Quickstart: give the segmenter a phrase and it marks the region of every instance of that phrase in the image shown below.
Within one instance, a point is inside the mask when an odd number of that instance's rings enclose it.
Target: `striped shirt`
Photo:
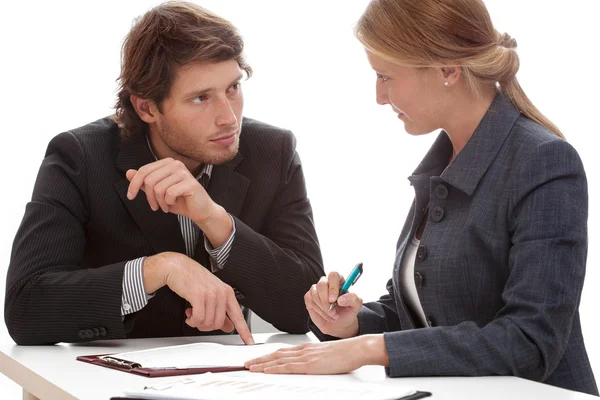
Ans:
[[[123,277],[121,313],[122,316],[141,310],[154,295],[149,295],[145,292],[143,280],[143,272],[142,268],[145,257],[141,257],[130,261],[125,264]],[[211,269],[213,273],[223,268],[229,255],[236,231],[234,218],[230,216],[233,226],[232,233],[225,243],[218,248],[214,248],[204,234],[204,245],[209,255]],[[183,239],[185,243],[186,253],[188,257],[193,258],[198,239],[201,232],[198,226],[190,219],[184,216],[177,215]],[[213,164],[204,164],[196,178],[206,189],[212,173]],[[155,159],[156,157],[148,141],[148,145]]]

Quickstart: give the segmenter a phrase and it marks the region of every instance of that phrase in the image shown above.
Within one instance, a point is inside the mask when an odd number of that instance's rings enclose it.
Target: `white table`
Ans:
[[[23,400],[81,399],[90,400],[107,400],[112,396],[117,396],[125,389],[140,388],[151,383],[159,383],[163,381],[172,381],[174,377],[158,378],[147,378],[77,361],[75,356],[140,350],[155,347],[210,341],[226,344],[241,344],[239,336],[207,336],[201,337],[120,340],[91,342],[83,344],[63,344],[51,346],[18,346],[9,342],[0,343],[0,372],[23,387]],[[367,366],[347,375],[325,376],[294,376],[295,382],[323,380],[332,385],[343,385],[349,381],[382,382],[387,385],[397,385],[400,393],[410,389],[424,390],[433,392],[433,399],[459,399],[463,400],[476,399],[538,399],[553,400],[598,399],[596,397],[566,390],[514,377],[478,377],[386,378],[383,367]],[[318,341],[311,335],[292,335],[277,333],[279,334],[255,334],[255,340],[262,342],[278,342],[292,344],[298,344],[310,341]],[[250,372],[231,372],[230,375],[250,374]]]

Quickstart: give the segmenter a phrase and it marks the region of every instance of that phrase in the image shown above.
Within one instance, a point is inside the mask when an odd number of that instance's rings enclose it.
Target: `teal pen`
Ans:
[[[363,272],[363,263],[359,263],[355,265],[347,279],[345,280],[340,289],[338,297],[344,294],[348,293],[348,289],[353,285],[354,285]],[[337,305],[337,300],[329,306],[329,311],[333,310]]]

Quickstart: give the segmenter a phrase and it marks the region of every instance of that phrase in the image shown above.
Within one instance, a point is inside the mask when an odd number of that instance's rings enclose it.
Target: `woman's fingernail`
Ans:
[[[342,297],[343,298],[338,298],[338,305],[342,305],[342,306],[346,305],[346,299]]]

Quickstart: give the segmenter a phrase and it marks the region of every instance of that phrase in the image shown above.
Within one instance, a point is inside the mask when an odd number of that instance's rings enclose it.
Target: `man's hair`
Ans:
[[[119,86],[117,102],[115,106],[117,120],[125,137],[147,132],[147,125],[137,114],[130,100],[132,94],[154,102],[161,112],[161,102],[168,97],[178,67],[193,62],[217,62],[236,60],[241,68],[250,77],[253,71],[246,63],[242,55],[244,45],[242,37],[234,26],[228,21],[193,3],[182,1],[170,1],[153,8],[137,19],[124,41],[121,56],[121,72],[118,80]]]

